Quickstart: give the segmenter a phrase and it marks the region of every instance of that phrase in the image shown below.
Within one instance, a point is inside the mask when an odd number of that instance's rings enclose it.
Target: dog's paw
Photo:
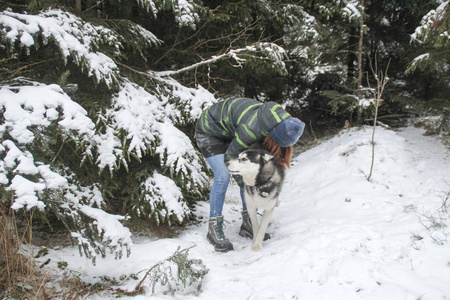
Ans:
[[[253,244],[252,247],[252,251],[257,251],[261,250],[262,246],[260,243],[258,244]]]

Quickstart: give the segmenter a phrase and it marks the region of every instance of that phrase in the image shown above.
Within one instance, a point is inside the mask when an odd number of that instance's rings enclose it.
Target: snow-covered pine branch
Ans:
[[[448,28],[449,25],[450,1],[444,1],[437,8],[430,11],[423,17],[420,24],[411,35],[411,42],[425,48],[426,53],[420,54],[413,59],[407,68],[406,73],[412,73],[418,68],[430,67],[435,70],[442,70],[442,64],[448,64],[446,57],[448,57],[448,50],[450,46],[450,34]]]
[[[410,64],[406,72],[408,73],[413,72],[418,68],[422,67],[426,65],[427,65],[428,61],[430,57],[430,53],[424,53],[414,58]]]
[[[188,259],[189,250],[193,247],[180,250],[180,246],[173,255],[163,260],[146,270],[139,271],[136,275],[138,281],[131,281],[121,288],[125,295],[134,295],[147,292],[150,294],[159,294],[161,291],[165,294],[170,294],[181,293],[185,295],[190,294],[197,294],[201,289],[203,279],[209,271],[200,259]]]
[[[183,196],[181,190],[172,179],[156,172],[143,183],[141,185],[142,190],[144,191],[142,201],[145,202],[136,209],[139,215],[142,216],[150,215],[158,224],[165,222],[171,223],[170,216],[172,215],[176,216],[178,222],[182,222],[190,210],[183,201]]]
[[[121,43],[116,34],[111,30],[102,26],[95,26],[90,23],[86,22],[72,14],[61,10],[50,10],[36,15],[32,15],[20,14],[9,11],[0,12],[0,37],[6,42],[9,52],[12,52],[16,43],[20,45],[28,51],[31,47],[40,48],[39,40],[42,39],[43,46],[51,42],[56,44],[65,63],[71,58],[73,62],[98,82],[103,82],[108,86],[112,86],[117,79],[118,75],[118,69],[112,58],[97,50],[101,44],[106,44],[110,47],[114,48],[115,54],[120,54]]]
[[[136,0],[138,4],[149,12],[156,18],[159,12],[165,10],[171,10],[173,13],[178,26],[187,26],[195,29],[197,23],[199,19],[197,11],[200,10],[200,6],[194,1],[180,0],[155,0]]]
[[[286,59],[286,53],[283,48],[274,43],[258,42],[243,48],[230,50],[222,54],[214,56],[178,70],[163,71],[157,72],[149,72],[149,75],[156,77],[167,77],[172,76],[196,69],[201,66],[212,64],[224,59],[232,59],[236,62],[238,67],[240,67],[250,58],[255,58],[265,60],[269,60],[273,67],[275,69],[281,74],[287,73],[286,68],[283,60]]]
[[[361,4],[361,0],[334,0],[328,1],[326,5],[322,4],[318,4],[318,8],[320,13],[327,19],[329,19],[336,15],[351,22],[360,23],[360,21],[364,16],[363,14],[364,8]]]
[[[421,44],[436,42],[440,45],[450,45],[450,33],[448,32],[448,28],[444,28],[443,33],[435,29],[445,21],[446,16],[450,7],[450,1],[443,1],[437,8],[432,10],[422,18],[420,25],[416,28],[414,33],[411,36],[411,41]]]
[[[142,43],[146,47],[158,46],[162,42],[152,33],[137,24],[128,22],[124,29],[128,33],[122,32],[118,33],[114,30],[87,22],[72,14],[58,9],[54,9],[36,15],[20,14],[7,10],[0,13],[0,38],[4,40],[9,53],[13,53],[16,44],[25,49],[28,54],[32,48],[37,49],[50,43],[55,43],[65,64],[71,59],[79,68],[98,83],[103,82],[110,88],[117,83],[120,76],[117,64],[114,62],[114,58],[122,55],[121,50],[124,44],[128,44],[136,48],[138,43]],[[112,57],[101,51],[102,47],[112,48]],[[130,35],[134,37],[127,40],[126,37]]]
[[[16,210],[27,209],[52,210],[61,218],[77,240],[81,248],[90,249],[85,253],[94,260],[99,248],[111,250],[116,256],[120,257],[125,249],[129,252],[129,246],[131,245],[130,232],[118,222],[122,217],[113,216],[100,209],[104,202],[97,186],[84,187],[74,179],[73,173],[68,167],[53,165],[49,155],[55,155],[48,144],[53,144],[55,131],[65,140],[72,140],[78,148],[89,148],[91,141],[95,135],[95,126],[81,106],[74,102],[56,85],[47,85],[29,81],[27,85],[12,85],[0,86],[0,110],[4,121],[0,126],[0,137],[2,142],[0,146],[0,182],[14,197],[12,208]],[[86,234],[88,226],[96,226],[89,229],[90,235]]]
[[[342,10],[342,16],[352,22],[359,23],[360,23],[363,18],[364,11],[364,7],[361,5],[360,0],[353,0],[346,3],[346,5]]]
[[[159,95],[153,95],[140,86],[127,81],[122,84],[121,89],[113,98],[111,107],[102,115],[108,122],[102,125],[105,129],[93,137],[98,154],[96,162],[100,170],[108,168],[112,175],[121,164],[128,169],[129,155],[141,160],[147,155],[157,158],[162,172],[168,171],[170,176],[155,173],[141,183],[141,189],[140,202],[132,206],[138,215],[153,218],[158,222],[170,222],[172,216],[181,223],[190,211],[183,201],[181,190],[188,190],[194,195],[200,196],[201,187],[209,185],[208,179],[202,171],[202,163],[189,138],[173,125],[191,123],[197,119],[201,112],[203,106],[210,104],[214,101],[214,97],[201,87],[197,89],[187,88],[181,85],[174,80],[166,78],[166,85],[162,87]],[[172,178],[178,178],[176,184]],[[165,183],[164,187],[157,183]],[[155,181],[155,176],[160,179]]]
[[[146,154],[158,154],[162,157],[167,156],[167,160],[161,158],[161,164],[170,168],[171,172],[178,173],[182,171],[184,177],[196,184],[203,182],[202,177],[193,168],[198,167],[196,158],[191,154],[195,152],[187,136],[171,124],[182,124],[191,123],[199,117],[203,107],[214,102],[214,96],[199,86],[199,89],[187,88],[172,79],[166,79],[166,85],[160,88],[160,95],[151,94],[143,88],[129,81],[124,81],[118,93],[113,96],[111,108],[104,112],[102,118],[109,121],[101,126],[106,128],[103,132],[94,137],[98,153],[97,163],[100,169],[109,168],[111,172],[122,163],[127,167],[127,160],[131,154],[140,159]],[[183,157],[189,159],[181,164],[179,159]],[[172,153],[177,153],[181,156],[172,157]],[[105,152],[101,149],[110,149]],[[177,160],[178,167],[174,165]]]
[[[297,53],[302,51],[296,48],[303,42],[306,41],[310,44],[310,42],[319,39],[321,35],[319,33],[317,29],[318,23],[315,17],[311,15],[304,11],[303,7],[296,5],[290,4],[283,7],[283,10],[276,13],[281,14],[286,17],[289,21],[291,23],[289,27],[286,27],[286,31],[285,35],[283,39],[285,43],[292,48],[291,53]]]

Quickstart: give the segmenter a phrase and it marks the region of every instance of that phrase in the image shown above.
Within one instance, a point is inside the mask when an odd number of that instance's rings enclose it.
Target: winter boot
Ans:
[[[249,216],[248,211],[243,211],[242,214],[242,224],[240,228],[239,235],[243,237],[247,237],[248,238],[253,239],[253,233],[251,221]],[[264,237],[264,241],[270,239],[270,235],[267,233],[265,233]]]
[[[229,240],[225,238],[223,231],[224,227],[223,221],[224,222],[223,215],[218,217],[213,217],[209,219],[207,239],[214,247],[215,251],[222,252],[227,252],[233,250],[233,246]]]

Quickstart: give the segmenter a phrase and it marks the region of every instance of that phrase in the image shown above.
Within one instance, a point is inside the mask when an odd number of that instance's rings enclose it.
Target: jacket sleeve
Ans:
[[[236,141],[236,138],[234,138],[230,144],[225,154],[225,162],[232,160],[237,158],[241,152],[245,151],[249,147],[245,147],[240,144]]]
[[[262,140],[263,137],[261,133],[256,133],[251,131],[244,123],[236,128],[235,135],[230,144],[225,154],[225,162],[230,160],[235,159],[239,156],[239,154],[249,148],[253,144]]]

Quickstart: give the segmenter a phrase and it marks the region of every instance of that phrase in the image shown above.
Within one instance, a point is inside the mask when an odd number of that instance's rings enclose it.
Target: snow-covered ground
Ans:
[[[410,127],[395,131],[380,127],[376,129],[375,163],[371,182],[365,180],[370,170],[372,128],[344,130],[337,136],[294,158],[292,167],[288,170],[280,205],[276,210],[268,230],[273,238],[263,243],[262,251],[252,253],[250,240],[240,237],[238,231],[240,224],[240,204],[238,188],[234,184],[228,191],[224,214],[229,223],[224,231],[236,250],[218,254],[206,240],[208,203],[200,202],[195,213],[204,217],[200,225],[192,225],[176,239],[136,239],[130,257],[116,260],[112,257],[97,261],[95,267],[90,261],[80,257],[76,248],[53,249],[43,260],[50,258],[53,266],[59,261],[68,262],[67,269],[80,272],[82,280],[95,283],[105,276],[115,279],[147,269],[173,254],[179,246],[183,249],[194,246],[189,252],[189,258],[201,259],[209,270],[203,282],[202,291],[198,296],[181,291],[172,296],[157,292],[151,299],[259,299],[395,299],[450,300],[450,199],[450,163],[449,152],[436,137],[424,136],[423,130]],[[151,291],[146,294],[123,299],[148,299]],[[122,288],[137,284],[132,280],[127,280]],[[94,299],[107,299],[115,297],[104,295]]]

